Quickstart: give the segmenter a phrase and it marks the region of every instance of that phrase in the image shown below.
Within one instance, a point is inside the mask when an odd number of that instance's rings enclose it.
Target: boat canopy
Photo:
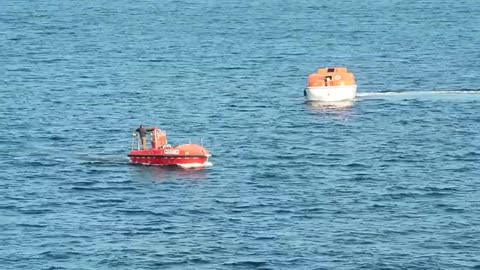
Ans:
[[[316,73],[310,75],[308,79],[308,87],[318,87],[335,86],[356,85],[354,74],[350,72],[344,67],[329,67],[325,68],[318,69]]]

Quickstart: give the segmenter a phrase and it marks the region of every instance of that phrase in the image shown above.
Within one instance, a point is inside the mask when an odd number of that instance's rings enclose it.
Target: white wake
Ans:
[[[398,91],[392,92],[394,91],[386,92],[365,92],[357,93],[356,97],[362,98],[375,97],[388,97],[390,96],[409,97],[430,96],[435,95],[480,95],[480,90],[433,90],[431,91]]]
[[[204,162],[206,163],[194,163],[182,164],[178,164],[179,167],[186,169],[190,169],[205,168],[213,166],[213,163],[209,162]]]

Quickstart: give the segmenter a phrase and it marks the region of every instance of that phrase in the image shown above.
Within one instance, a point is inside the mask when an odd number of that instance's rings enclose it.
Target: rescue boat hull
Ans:
[[[357,85],[348,85],[344,86],[336,86],[314,87],[307,87],[305,90],[305,96],[307,100],[312,101],[333,102],[350,100],[354,100],[356,95],[357,89]]]
[[[180,156],[158,155],[150,155],[134,154],[130,154],[129,156],[132,163],[145,165],[168,166],[193,167],[207,167],[209,163],[208,160],[209,157],[203,156]]]
[[[193,168],[206,167],[210,164],[208,161],[209,157],[211,156],[207,150],[201,146],[193,144],[189,144],[185,145],[181,145],[176,147],[166,147],[157,149],[137,150],[131,151],[128,155],[132,163],[145,165],[168,166],[178,166],[186,168]]]

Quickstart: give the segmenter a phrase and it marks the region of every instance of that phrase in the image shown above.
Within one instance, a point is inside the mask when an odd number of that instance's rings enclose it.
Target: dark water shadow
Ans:
[[[128,164],[133,167],[135,172],[139,174],[139,176],[143,178],[147,178],[151,179],[155,181],[162,182],[174,180],[202,180],[208,178],[209,168],[189,168],[187,169],[176,166],[164,166],[146,165],[130,163]]]

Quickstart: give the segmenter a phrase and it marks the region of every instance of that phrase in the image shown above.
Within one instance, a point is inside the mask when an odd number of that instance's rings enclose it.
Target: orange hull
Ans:
[[[207,166],[209,157],[211,156],[205,148],[199,145],[193,144],[186,144],[174,147],[166,147],[157,149],[137,150],[131,151],[128,156],[129,156],[132,163],[165,166],[172,165],[187,166],[189,165],[198,167]]]

